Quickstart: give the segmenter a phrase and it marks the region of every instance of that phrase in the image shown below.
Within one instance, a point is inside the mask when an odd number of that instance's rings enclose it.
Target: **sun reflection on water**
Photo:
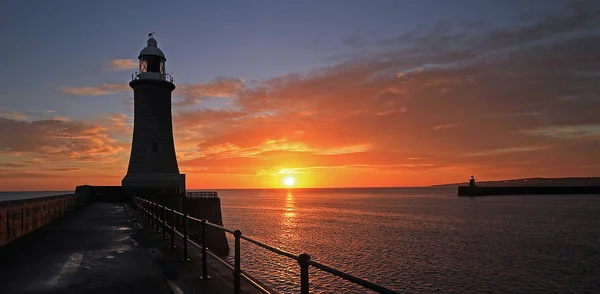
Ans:
[[[297,222],[295,208],[295,204],[293,195],[289,190],[286,195],[285,204],[282,217],[280,226],[281,228],[280,240],[282,245],[286,246],[293,246],[297,244],[298,238],[296,231]]]
[[[284,215],[285,219],[290,219],[295,217],[296,215],[294,211],[294,201],[292,193],[288,191],[287,195],[286,196],[285,211]]]

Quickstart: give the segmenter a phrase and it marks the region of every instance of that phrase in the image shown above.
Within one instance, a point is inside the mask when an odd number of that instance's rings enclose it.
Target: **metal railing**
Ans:
[[[218,194],[217,192],[213,192],[202,191],[198,192],[186,192],[186,196],[189,198],[218,198]]]
[[[174,79],[172,75],[168,73],[163,74],[161,73],[157,73],[160,77],[166,81],[173,83],[174,83]],[[140,74],[142,74],[138,72],[134,72],[131,77],[132,79],[132,81],[140,79]]]
[[[310,292],[309,283],[309,266],[316,268],[371,290],[381,293],[398,293],[384,287],[311,260],[311,257],[307,254],[296,255],[261,242],[249,237],[244,236],[240,230],[232,230],[216,224],[211,223],[204,219],[198,219],[165,206],[137,197],[133,197],[133,202],[144,215],[144,219],[151,225],[156,228],[157,233],[162,229],[163,238],[166,238],[167,230],[170,235],[171,248],[175,247],[175,235],[181,236],[183,244],[183,261],[188,260],[188,243],[200,249],[202,254],[202,279],[205,280],[209,279],[208,272],[208,254],[228,268],[233,271],[234,283],[234,294],[241,294],[241,279],[245,280],[263,293],[270,294],[272,292],[264,287],[261,282],[241,271],[241,255],[240,246],[241,240],[247,241],[277,254],[294,260],[298,262],[300,269],[300,294],[307,294]],[[207,249],[207,227],[212,227],[233,235],[235,240],[234,257],[234,266]],[[200,225],[200,245],[189,238],[189,221],[195,222]],[[176,214],[182,218],[183,232],[178,231],[175,227]],[[168,219],[169,212],[171,218]],[[171,225],[168,224],[170,219]]]

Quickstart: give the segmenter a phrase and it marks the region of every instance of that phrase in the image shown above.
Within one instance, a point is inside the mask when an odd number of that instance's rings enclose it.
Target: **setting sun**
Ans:
[[[290,176],[286,177],[283,181],[284,185],[290,187],[294,185],[295,183],[295,179],[293,177]]]

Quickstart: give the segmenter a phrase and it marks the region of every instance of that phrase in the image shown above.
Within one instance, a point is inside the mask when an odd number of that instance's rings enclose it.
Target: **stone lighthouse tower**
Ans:
[[[163,52],[158,48],[156,40],[149,34],[146,47],[139,53],[139,72],[132,74],[132,80],[129,84],[134,92],[134,126],[131,153],[127,173],[122,182],[123,188],[130,192],[139,191],[160,193],[171,192],[185,192],[185,175],[179,173],[174,144],[172,123],[171,104],[171,94],[175,87],[172,77],[166,72],[165,66],[166,58]]]

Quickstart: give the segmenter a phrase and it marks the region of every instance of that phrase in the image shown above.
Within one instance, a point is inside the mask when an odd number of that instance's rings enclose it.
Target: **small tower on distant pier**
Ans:
[[[172,77],[167,73],[165,68],[166,58],[163,52],[158,47],[152,33],[148,35],[147,46],[139,53],[139,72],[132,74],[132,80],[129,84],[134,92],[134,124],[133,137],[130,158],[127,173],[122,182],[122,186],[128,191],[136,191],[168,193],[180,193],[185,192],[185,175],[179,173],[174,144],[171,107],[171,94],[175,87]]]

